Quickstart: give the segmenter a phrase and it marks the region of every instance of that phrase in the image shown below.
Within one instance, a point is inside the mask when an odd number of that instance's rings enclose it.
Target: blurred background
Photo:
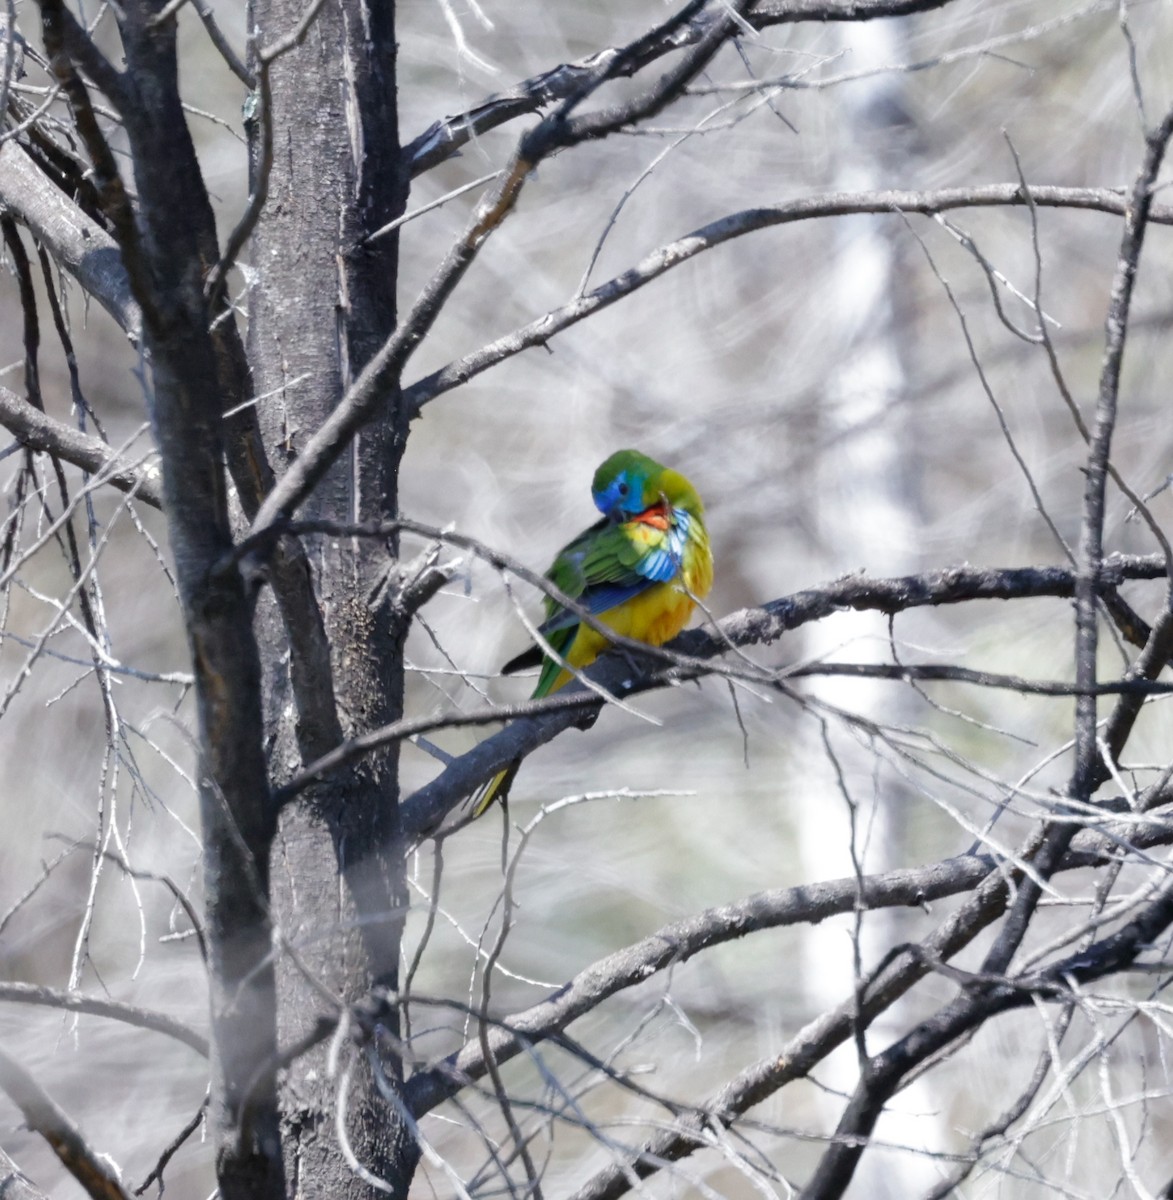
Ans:
[[[401,483],[404,515],[465,532],[540,569],[593,517],[589,479],[610,451],[631,445],[686,473],[704,497],[717,568],[710,609],[718,616],[857,571],[884,577],[959,565],[1064,564],[1079,535],[1085,450],[1038,338],[1037,294],[1068,390],[1087,418],[1093,407],[1121,220],[1101,213],[1018,208],[825,219],[766,229],[711,250],[612,307],[431,402],[413,426]],[[546,161],[407,369],[408,383],[619,274],[656,248],[728,213],[826,193],[1027,183],[1128,189],[1141,161],[1144,118],[1155,124],[1173,101],[1173,4],[955,0],[938,11],[880,23],[778,25],[722,53],[686,99],[642,128]],[[645,720],[608,710],[589,733],[568,733],[527,760],[512,791],[509,816],[523,826],[558,799],[577,796],[536,825],[515,880],[516,914],[491,988],[495,1012],[526,1008],[595,960],[693,912],[773,888],[910,865],[965,851],[1003,807],[989,844],[1011,848],[1067,779],[1071,702],[958,686],[807,680],[793,697],[711,681],[637,699]],[[189,698],[181,680],[142,677],[187,671],[161,519],[96,493],[91,526],[118,673],[113,698],[101,694],[69,603],[67,570],[51,541],[23,562],[6,601],[0,659],[0,978],[103,993],[206,1026],[202,967],[185,919],[160,881],[127,878],[103,851],[200,895]],[[866,972],[891,944],[925,935],[951,910],[946,902],[924,912],[870,915],[784,929],[719,948],[616,998],[571,1032],[659,1093],[699,1103],[852,992],[857,948]],[[1163,1016],[1107,1008],[1082,1013],[1057,1059],[1096,1064],[1044,1093],[1023,1137],[994,1150],[965,1196],[1141,1195],[1124,1162],[1155,1191],[1173,1172]],[[404,0],[398,5],[402,140],[526,78],[634,37],[668,15],[663,4]],[[203,1100],[204,1063],[177,1042],[94,1018],[0,1004],[0,1037],[137,1185]],[[1048,679],[1072,677],[1072,618],[1067,602],[1038,600],[881,616],[842,613],[753,654],[779,666],[815,658],[946,663]],[[954,1058],[900,1095],[850,1193],[879,1198],[925,1195],[1026,1079],[1047,1042],[1046,1013],[997,1021]],[[535,618],[539,599],[470,560],[413,632],[408,711],[420,715],[527,697],[533,681],[499,679],[498,666],[528,643],[515,604]],[[1113,460],[1138,494],[1155,492],[1169,473],[1173,233],[1154,226],[1142,261]],[[437,917],[413,983],[419,994],[473,1001],[500,916],[501,823],[496,811],[446,844]],[[180,14],[192,126],[225,230],[245,198],[244,95],[187,11]],[[849,1046],[812,1077],[756,1109],[750,1137],[783,1180],[806,1178],[855,1078]],[[106,316],[72,289],[70,311],[84,394],[117,445],[146,421],[137,357]],[[476,189],[410,221],[403,230],[401,305],[411,304],[476,204]],[[414,182],[409,208],[416,209],[504,165],[525,120],[489,133]],[[548,1195],[570,1191],[611,1157],[598,1139],[560,1123],[553,1131]],[[582,1110],[620,1143],[638,1143],[663,1115],[615,1088],[592,1086]],[[653,1195],[759,1194],[718,1150],[651,1185]],[[0,1145],[55,1197],[82,1194],[0,1100]],[[1129,746],[1129,779],[1138,786],[1168,759],[1170,721],[1153,703]],[[23,355],[17,287],[0,275],[0,382],[21,392]],[[439,1110],[424,1130],[463,1175],[476,1172],[485,1150],[454,1111]],[[196,1135],[167,1169],[168,1196],[203,1199],[213,1188],[210,1148]],[[870,1036],[873,1050],[954,993],[945,980],[927,982]],[[412,1022],[421,1056],[445,1054],[463,1042],[461,1023],[421,1006]],[[1152,536],[1117,493],[1110,502],[1108,550],[1154,552]],[[71,420],[66,364],[46,350],[41,382],[52,413]],[[435,865],[426,847],[412,864],[420,910],[409,919],[409,951],[424,931]],[[437,773],[435,757],[409,745],[402,755],[405,794]],[[506,1070],[518,1095],[542,1098],[542,1076],[530,1062]],[[1054,899],[1056,929],[1096,883],[1084,877]],[[233,45],[244,47],[243,13],[226,3],[215,9]],[[442,1174],[422,1170],[418,1195],[452,1195]],[[456,754],[476,738],[453,730],[434,741]],[[580,1070],[552,1049],[546,1065],[570,1079]],[[1151,501],[1162,524],[1172,513],[1166,491]],[[1143,613],[1161,592],[1129,591]],[[1105,671],[1124,661],[1106,638]],[[32,42],[36,8],[19,13]]]

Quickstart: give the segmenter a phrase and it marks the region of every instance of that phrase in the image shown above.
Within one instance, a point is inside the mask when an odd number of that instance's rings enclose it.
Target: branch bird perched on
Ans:
[[[546,579],[619,636],[659,647],[683,630],[697,601],[708,593],[713,578],[712,559],[700,497],[687,478],[633,449],[613,453],[595,472],[591,496],[604,517],[564,547],[546,573]],[[504,665],[505,674],[541,664],[541,671],[531,698],[541,698],[559,690],[611,644],[608,638],[549,596],[545,601],[546,617],[539,631],[555,658],[536,645]],[[495,800],[503,800],[521,763],[519,759],[497,775],[473,799],[472,817],[480,816]]]

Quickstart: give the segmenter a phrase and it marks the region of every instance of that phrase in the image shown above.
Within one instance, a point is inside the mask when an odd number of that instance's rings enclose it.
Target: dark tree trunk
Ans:
[[[394,5],[345,0],[324,6],[302,42],[272,66],[274,148],[267,203],[251,245],[257,280],[249,300],[249,345],[264,441],[278,471],[292,460],[396,323],[397,240],[391,235],[364,246],[364,238],[403,211],[408,183],[400,161],[396,115]],[[310,1033],[318,1014],[331,1015],[322,987],[348,1005],[379,986],[395,988],[406,899],[402,858],[392,851],[398,821],[397,754],[393,747],[289,806],[281,817],[271,865],[275,919],[292,950],[278,953],[280,1043],[287,1046]],[[369,542],[321,541],[310,546],[310,561],[330,648],[330,673],[340,721],[334,730],[312,721],[296,703],[285,634],[271,609],[262,612],[259,625],[265,671],[271,774],[277,781],[335,739],[392,720],[402,712],[404,626],[391,607],[373,608],[367,599],[389,549]],[[398,1087],[402,1068],[376,1036],[347,1040],[332,1079],[325,1045],[298,1059],[283,1079],[281,1100],[290,1195],[343,1197],[373,1194],[345,1158],[334,1130],[339,1088],[346,1085],[347,1139],[360,1165],[406,1196],[417,1153],[394,1104],[381,1095],[371,1064],[377,1053],[385,1086]],[[395,392],[308,502],[304,514],[341,520],[383,519],[395,515],[397,477],[406,429]],[[305,10],[303,0],[256,0],[252,23],[263,49],[295,29]],[[392,1037],[398,1032],[398,1016],[391,1010],[367,1014]],[[307,667],[294,653],[293,670]]]
[[[63,50],[71,19],[58,3],[43,8],[45,39],[102,179],[104,206],[119,234],[134,294],[142,308],[155,431],[163,467],[165,509],[196,684],[202,757],[199,770],[213,1051],[211,1116],[221,1194],[227,1200],[275,1200],[285,1195],[272,1077],[276,1038],[268,874],[274,822],[265,763],[261,750],[261,669],[252,627],[252,607],[239,572],[222,568],[233,543],[227,500],[223,411],[243,376],[232,376],[224,339],[209,337],[213,311],[205,294],[205,270],[217,257],[216,227],[179,96],[174,21],[157,22],[152,5],[127,4],[120,23],[127,68],[117,91],[135,170],[137,220],[90,111],[85,88]]]

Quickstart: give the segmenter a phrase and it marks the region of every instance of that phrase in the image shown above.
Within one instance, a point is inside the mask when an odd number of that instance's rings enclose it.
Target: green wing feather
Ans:
[[[666,535],[650,526],[641,526],[638,537],[627,524],[616,524],[604,519],[580,535],[560,551],[545,577],[566,595],[597,615],[638,594],[655,582],[640,574],[637,568],[642,559],[661,544]],[[546,618],[539,631],[560,658],[568,650],[580,623],[578,616],[551,597],[545,598]],[[534,692],[535,698],[545,694],[561,670],[560,663],[547,657],[540,646],[534,646],[508,662],[503,669],[505,674],[539,665],[543,668]]]
[[[558,556],[546,576],[557,588],[595,614],[602,613],[653,583],[638,570],[639,563],[664,540],[664,533],[649,526],[640,526],[639,534],[634,533],[629,524],[615,524],[604,521],[565,547]],[[577,624],[577,616],[548,596],[545,602],[547,618],[542,627],[544,635],[565,626]]]

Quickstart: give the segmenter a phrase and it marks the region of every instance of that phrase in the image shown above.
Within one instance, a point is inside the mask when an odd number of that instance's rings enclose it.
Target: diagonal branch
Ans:
[[[851,1180],[852,1169],[866,1145],[886,1096],[890,1096],[909,1073],[996,1015],[1031,1003],[1035,997],[1068,1002],[1077,995],[1077,986],[1126,970],[1173,922],[1173,882],[1166,882],[1143,908],[1122,927],[1106,937],[1034,975],[1006,979],[977,977],[974,985],[966,988],[949,1004],[865,1065],[864,1077],[846,1109],[833,1144],[801,1196],[803,1200],[831,1200],[842,1195]]]
[[[613,995],[647,980],[653,974],[686,961],[703,950],[761,930],[802,923],[814,923],[851,910],[857,899],[867,908],[913,906],[970,889],[996,866],[988,855],[969,855],[915,869],[894,871],[861,880],[854,877],[759,893],[730,904],[715,907],[666,926],[651,935],[590,965],[544,1000],[494,1027],[489,1037],[490,1052],[500,1064],[534,1043],[557,1033]],[[422,1116],[468,1083],[483,1076],[486,1068],[481,1040],[473,1037],[460,1051],[410,1078],[405,1091],[414,1116]]]
[[[632,293],[703,252],[759,230],[802,221],[863,214],[914,213],[930,215],[961,208],[1037,206],[1076,209],[1124,215],[1129,201],[1123,193],[1112,189],[1041,186],[1024,187],[1019,182],[921,192],[894,190],[858,193],[834,193],[748,209],[722,217],[652,251],[630,269],[543,316],[420,379],[403,390],[403,400],[409,416],[416,417],[428,401],[526,349],[546,345],[553,336]],[[1151,205],[1149,221],[1173,225],[1173,205]]]
[[[570,63],[565,63],[522,82],[505,92],[492,95],[466,112],[437,121],[405,147],[404,155],[413,178],[456,155],[472,139],[519,117],[539,112],[544,108],[572,96],[598,77],[601,69],[611,68],[611,77],[629,77],[672,52],[701,41],[722,15],[722,5],[709,6],[679,27],[667,28],[644,40],[637,52],[612,46]],[[863,21],[943,8],[950,0],[762,0],[743,14],[747,25],[758,30],[774,25],[812,21]],[[618,70],[613,64],[623,56]]]
[[[761,930],[817,922],[852,911],[857,902],[869,911],[889,907],[920,907],[932,901],[968,892],[986,879],[1005,891],[1005,882],[992,855],[969,853],[921,867],[766,891],[684,918],[590,965],[539,1003],[496,1024],[489,1037],[490,1052],[500,1064],[539,1041],[554,1036],[613,995],[642,983],[656,973],[684,962],[705,950]],[[795,1036],[786,1053],[750,1067],[725,1089],[723,1103],[706,1106],[707,1110],[737,1115],[811,1068],[850,1035],[855,1007],[854,996],[850,1004],[819,1019]],[[459,1051],[414,1075],[406,1086],[407,1099],[416,1118],[423,1115],[486,1073],[480,1038],[474,1037]],[[1113,859],[1116,843],[1110,835],[1087,830],[1080,832],[1060,867],[1064,871],[1101,865]],[[869,1018],[888,1006],[926,973],[928,956],[923,956],[896,988],[889,982],[870,991],[867,1004]],[[1173,841],[1173,828],[1160,821],[1140,826],[1131,821],[1126,827],[1130,843],[1139,848]],[[677,1159],[695,1146],[680,1129],[667,1131],[648,1159]]]
[[[115,72],[98,52],[87,34],[61,0],[40,0],[42,32],[51,72],[68,101],[76,130],[88,154],[101,207],[113,230],[140,307],[151,292],[149,274],[143,259],[133,203],[121,174],[114,151],[100,123],[88,86],[79,73],[78,63],[121,109],[128,110],[129,100],[124,77]]]
[[[99,49],[87,30],[71,12],[55,0],[41,0],[42,17],[53,25],[54,31],[51,37],[46,29],[46,46],[55,72],[57,65],[52,60],[58,49],[80,68],[114,106],[120,110],[126,109],[132,101],[127,79]],[[70,85],[66,82],[63,87],[73,102]]]
[[[19,1108],[28,1126],[46,1140],[66,1168],[94,1200],[131,1200],[110,1164],[87,1144],[79,1129],[23,1067],[0,1049],[0,1087]]]
[[[613,1200],[631,1189],[633,1178],[646,1178],[668,1163],[678,1161],[707,1144],[704,1133],[714,1121],[723,1127],[794,1080],[803,1078],[858,1030],[861,1020],[867,1025],[905,994],[931,970],[939,969],[1003,912],[1013,886],[1021,882],[1021,871],[1008,873],[1000,863],[974,886],[968,883],[959,890],[971,893],[966,903],[921,944],[894,948],[888,959],[904,958],[902,963],[875,971],[863,996],[854,995],[802,1028],[780,1051],[743,1069],[705,1104],[683,1113],[674,1126],[651,1137],[633,1162],[616,1163],[604,1169],[573,1195],[573,1200]],[[1082,830],[1058,867],[1060,872],[1113,862],[1121,835],[1136,848],[1169,843],[1173,830],[1165,821],[1141,825],[1129,821],[1118,834],[1109,827],[1102,831]],[[870,907],[881,896],[880,881],[892,879],[891,873],[857,882],[857,876],[842,880],[844,911],[852,911],[846,897],[852,886],[862,886]],[[958,880],[978,865],[968,856],[948,860],[936,867],[959,868]],[[926,877],[925,884],[934,888],[941,885]],[[1144,946],[1139,939],[1132,944],[1137,950]],[[1022,991],[1024,1004],[1032,993]],[[452,1065],[456,1055],[444,1061]]]

